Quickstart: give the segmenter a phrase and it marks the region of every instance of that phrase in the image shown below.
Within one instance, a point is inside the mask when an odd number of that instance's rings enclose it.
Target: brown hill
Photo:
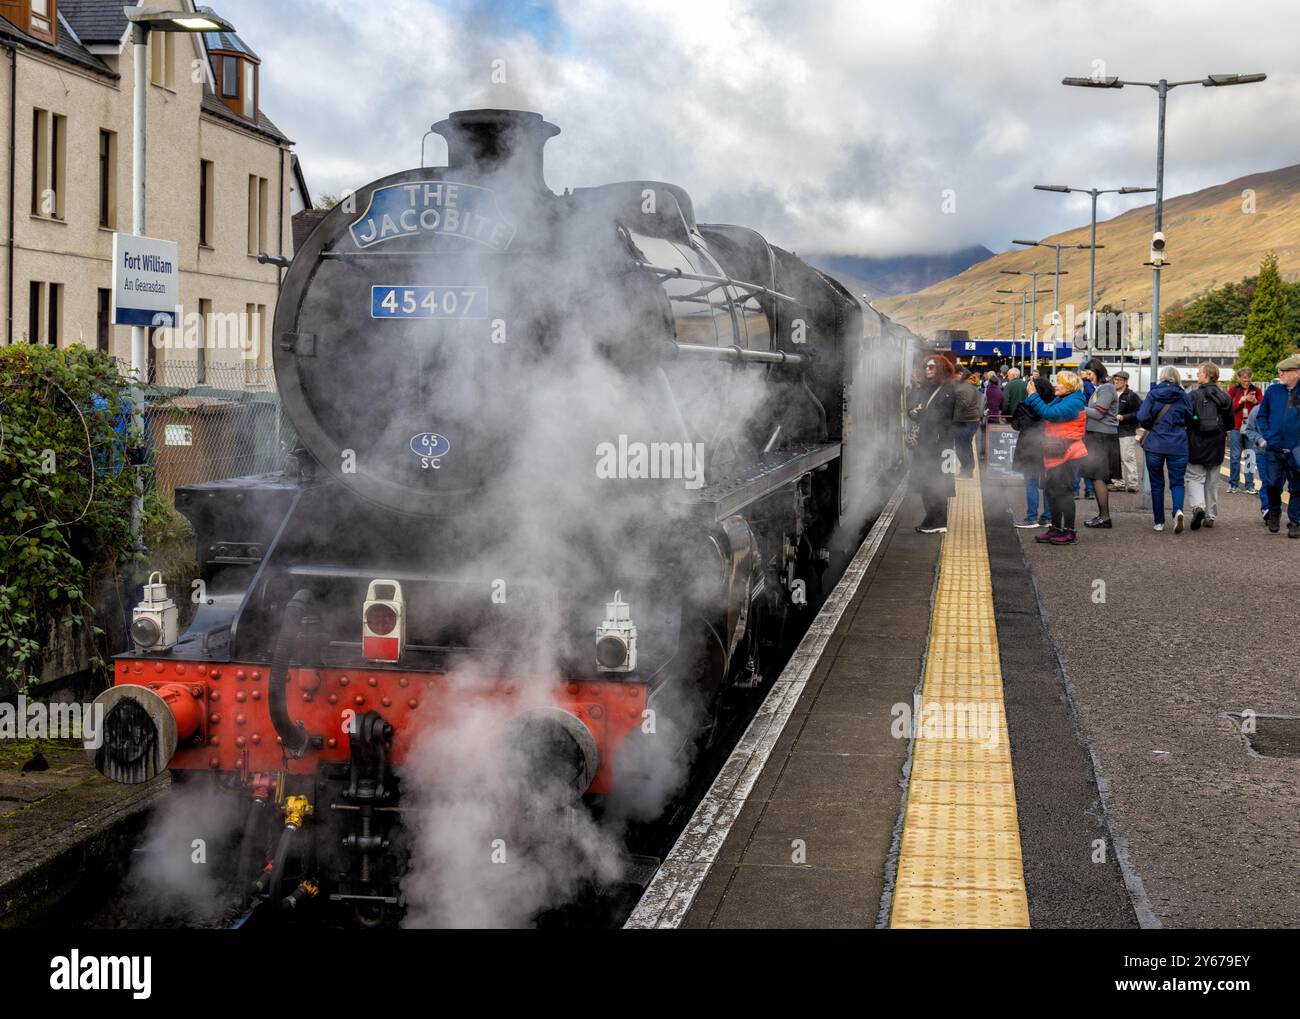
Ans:
[[[1300,276],[1300,164],[1249,176],[1164,201],[1164,227],[1170,264],[1162,271],[1161,296],[1162,312],[1213,287],[1256,273],[1266,252],[1276,251],[1283,276]],[[993,305],[997,288],[1027,289],[1030,278],[999,274],[1002,269],[1053,270],[1056,256],[1052,249],[1029,248],[1000,254],[920,291],[876,302],[887,314],[923,335],[932,337],[937,329],[962,329],[981,337],[1009,334],[1009,308]],[[1118,311],[1127,298],[1127,312],[1150,310],[1152,273],[1143,263],[1149,259],[1154,210],[1149,203],[1098,225],[1097,280],[1097,307],[1110,304]],[[1079,322],[1087,309],[1088,251],[1061,251],[1061,307],[1068,337],[1071,303]],[[1045,239],[1054,243],[1088,243],[1089,227],[1085,225]],[[1052,310],[1052,294],[1039,295],[1040,336],[1047,338],[1045,319]],[[1247,191],[1253,191],[1254,212],[1244,212]],[[1053,286],[1052,277],[1039,277],[1039,288]],[[1055,195],[1041,194],[1041,201],[1061,200]]]

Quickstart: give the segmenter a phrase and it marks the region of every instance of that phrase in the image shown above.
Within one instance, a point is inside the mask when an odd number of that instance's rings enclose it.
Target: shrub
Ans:
[[[38,671],[45,641],[55,625],[93,626],[93,608],[87,597],[96,574],[115,570],[129,552],[131,503],[136,473],[127,463],[131,436],[127,381],[109,357],[81,346],[62,349],[18,343],[0,347],[0,685],[23,688]]]

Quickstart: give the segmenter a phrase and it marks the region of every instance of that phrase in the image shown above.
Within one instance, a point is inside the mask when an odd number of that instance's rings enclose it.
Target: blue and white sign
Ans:
[[[961,357],[972,356],[1033,357],[1033,342],[1026,340],[1002,339],[981,339],[977,340],[952,341],[951,351]],[[1067,359],[1072,357],[1073,351],[1071,346],[1063,341],[1058,343],[1041,341],[1037,344],[1039,359]]]
[[[176,242],[114,232],[113,238],[112,274],[113,316],[114,324],[151,327],[162,326],[176,326],[176,310],[180,303],[178,258]]]
[[[371,290],[371,317],[378,319],[482,319],[487,317],[488,288],[483,286],[424,286],[372,285]]]
[[[450,449],[450,441],[439,433],[425,432],[413,436],[410,441],[409,448],[415,454],[423,458],[436,458],[446,455]]]
[[[515,235],[515,227],[506,221],[498,211],[494,194],[490,189],[452,181],[417,181],[387,186],[372,192],[368,206],[359,218],[350,225],[350,232],[359,248],[367,248],[395,239],[429,233],[462,237],[494,250],[506,250]]]

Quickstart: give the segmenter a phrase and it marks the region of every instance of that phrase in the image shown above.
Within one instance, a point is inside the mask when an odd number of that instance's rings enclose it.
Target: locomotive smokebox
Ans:
[[[547,140],[561,131],[557,126],[547,122],[538,113],[512,110],[477,109],[453,112],[448,118],[434,125],[432,129],[446,140],[448,148],[448,168],[452,173],[487,175],[505,174],[521,183],[546,190],[543,169],[543,149]]]

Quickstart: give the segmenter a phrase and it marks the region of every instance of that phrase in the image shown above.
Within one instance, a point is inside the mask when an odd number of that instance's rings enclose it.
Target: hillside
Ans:
[[[1162,311],[1221,284],[1255,274],[1266,251],[1276,251],[1284,278],[1300,276],[1300,164],[1250,176],[1164,201],[1164,224],[1170,263],[1162,273],[1161,298]],[[1002,336],[1009,332],[1009,308],[993,305],[997,288],[1025,289],[1030,279],[999,274],[1002,269],[1053,270],[1056,254],[1050,249],[1030,248],[1006,252],[975,264],[963,272],[911,294],[882,299],[876,304],[892,317],[927,337],[939,329],[966,329],[974,336],[994,336],[995,323]],[[1148,260],[1154,210],[1150,203],[1098,224],[1097,281],[1097,304],[1119,307],[1126,298],[1128,311],[1150,310],[1152,269],[1142,264]],[[1062,251],[1061,306],[1068,336],[1070,303],[1080,317],[1087,309],[1088,251]],[[1087,224],[1045,239],[1054,243],[1088,243],[1089,228]],[[1050,313],[1052,294],[1040,295],[1039,320]],[[1243,191],[1254,191],[1255,212],[1243,212]],[[1033,194],[1025,200],[1060,201],[1059,195]],[[1052,287],[1052,277],[1039,277],[1039,287]]]
[[[830,273],[857,293],[866,293],[871,300],[913,292],[956,275],[977,263],[993,256],[993,252],[982,246],[974,246],[943,254],[884,257],[829,255],[808,255],[805,259],[818,268]]]

